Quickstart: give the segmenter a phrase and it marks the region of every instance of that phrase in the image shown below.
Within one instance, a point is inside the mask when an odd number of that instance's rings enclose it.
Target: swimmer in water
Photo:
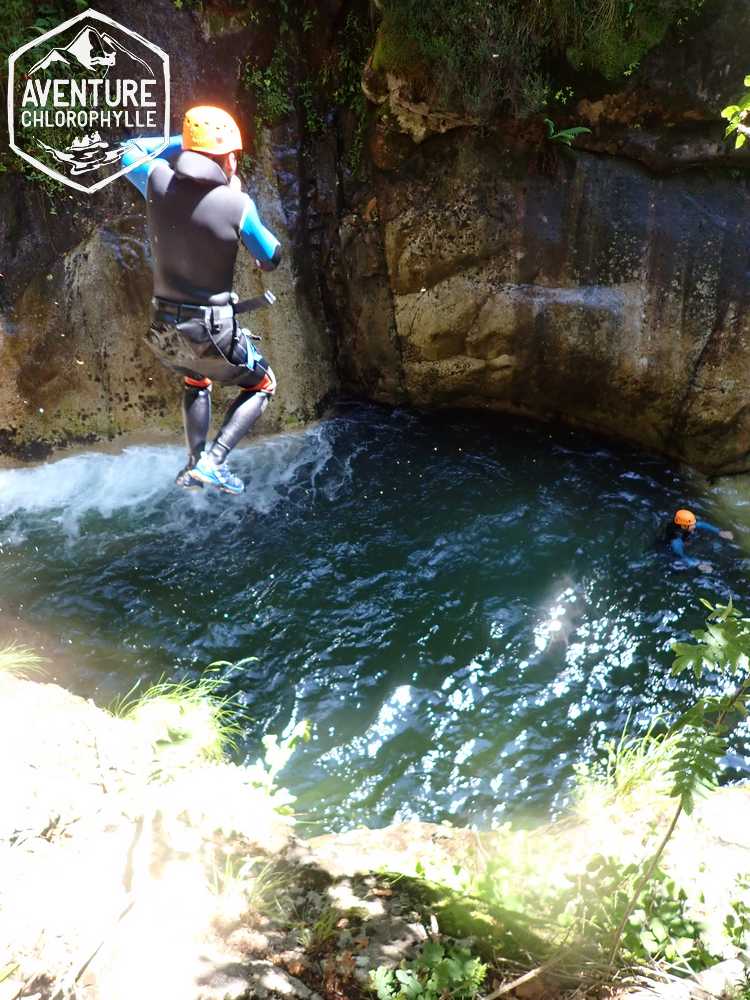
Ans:
[[[672,522],[666,527],[665,540],[672,552],[682,565],[708,573],[712,572],[712,567],[710,563],[693,558],[686,553],[685,547],[693,542],[697,534],[702,531],[727,540],[733,540],[733,532],[726,530],[721,530],[715,526],[705,521],[698,520],[693,512],[685,509],[680,509],[675,514]]]

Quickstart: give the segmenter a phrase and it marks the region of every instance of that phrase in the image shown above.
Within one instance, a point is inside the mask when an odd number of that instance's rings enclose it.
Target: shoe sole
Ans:
[[[241,495],[244,491],[244,485],[239,489],[231,489],[219,483],[195,469],[191,470],[190,471],[189,475],[198,481],[202,484],[213,486],[230,495]]]
[[[185,469],[175,478],[175,485],[179,488],[188,490],[195,489],[203,489],[203,483],[197,479],[191,477],[189,469]]]

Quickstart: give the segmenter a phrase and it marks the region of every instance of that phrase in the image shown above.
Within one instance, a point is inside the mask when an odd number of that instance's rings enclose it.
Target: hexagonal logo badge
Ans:
[[[94,193],[165,149],[169,138],[170,92],[169,58],[166,52],[134,31],[90,8],[17,49],[8,60],[8,130],[11,149],[34,167],[63,184],[86,193]],[[156,145],[149,144],[150,153],[123,167],[122,159],[127,141],[137,136],[157,139]]]

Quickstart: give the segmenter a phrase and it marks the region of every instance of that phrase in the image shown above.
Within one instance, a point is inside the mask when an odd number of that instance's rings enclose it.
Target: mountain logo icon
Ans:
[[[98,72],[104,75],[108,74],[110,69],[117,65],[118,70],[124,70],[131,74],[136,63],[152,77],[153,72],[147,63],[125,47],[107,32],[99,32],[95,27],[84,27],[71,43],[63,48],[53,48],[28,71],[27,75],[31,76],[38,72],[53,69],[57,72],[66,65],[71,66],[79,65],[89,71]],[[121,65],[129,59],[134,66]]]

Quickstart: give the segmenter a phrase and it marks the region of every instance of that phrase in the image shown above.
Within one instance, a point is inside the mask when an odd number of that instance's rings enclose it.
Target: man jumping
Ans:
[[[264,271],[274,270],[281,258],[280,242],[261,223],[253,200],[241,190],[236,158],[243,146],[238,126],[227,112],[217,107],[197,106],[185,113],[182,135],[173,137],[159,156],[134,168],[127,177],[146,199],[154,272],[153,316],[146,340],[163,364],[184,377],[183,413],[188,453],[188,462],[175,481],[184,488],[201,488],[206,483],[232,494],[243,493],[244,483],[227,468],[226,457],[262,415],[277,386],[271,368],[237,320],[237,297],[231,289],[238,244],[240,239]],[[211,415],[211,387],[213,382],[240,388],[213,443],[206,447]],[[162,139],[136,139],[129,142],[122,160],[124,166],[134,163],[161,145]]]

